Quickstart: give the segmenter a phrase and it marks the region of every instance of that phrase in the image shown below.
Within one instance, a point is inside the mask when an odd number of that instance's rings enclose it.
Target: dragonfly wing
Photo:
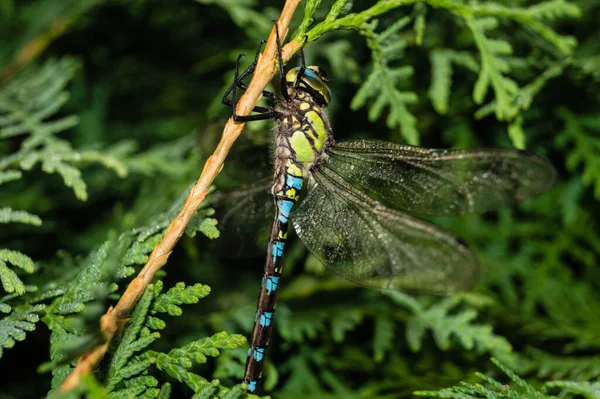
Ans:
[[[219,252],[228,257],[235,258],[245,258],[255,256],[263,253],[268,239],[275,212],[273,197],[271,193],[272,179],[264,179],[249,187],[228,193],[220,194],[217,200],[217,215],[219,222],[218,227],[221,233],[220,237],[217,241]],[[222,216],[218,217],[220,212]]]
[[[444,294],[467,290],[479,280],[479,269],[477,260],[465,243],[431,224],[385,207],[357,190],[328,168],[323,167],[313,172],[316,184],[296,211],[292,212],[292,222],[297,233],[305,244],[318,259],[340,276],[357,284],[382,289],[396,289]]]
[[[391,207],[419,213],[437,215],[450,215],[485,212],[534,197],[547,190],[554,181],[555,171],[548,161],[530,152],[507,149],[443,150],[422,148],[375,140],[361,139],[338,142],[329,152],[328,166],[350,183]]]

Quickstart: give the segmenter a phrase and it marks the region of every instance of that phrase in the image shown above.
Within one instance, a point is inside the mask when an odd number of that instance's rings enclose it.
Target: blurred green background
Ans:
[[[278,398],[409,398],[415,392],[483,381],[475,373],[487,374],[525,398],[528,388],[559,397],[600,398],[600,222],[600,30],[600,3],[594,0],[552,1],[499,0],[470,3],[437,0],[394,2],[324,0],[301,3],[291,27],[289,39],[303,21],[305,4],[317,7],[305,50],[307,61],[327,70],[333,95],[329,114],[336,138],[369,137],[433,147],[517,146],[549,158],[559,174],[553,189],[539,198],[495,213],[434,220],[468,241],[481,261],[482,280],[472,292],[450,298],[389,294],[354,287],[323,268],[295,236],[288,247],[280,301],[264,375],[267,392]],[[232,80],[235,57],[243,52],[248,66],[259,40],[267,38],[284,2],[249,0],[110,0],[0,0],[0,265],[3,290],[0,296],[1,398],[43,397],[60,385],[69,368],[66,364],[41,374],[40,363],[66,361],[99,339],[96,320],[108,306],[115,303],[158,240],[214,149],[230,111],[220,100]],[[238,397],[247,347],[234,334],[250,335],[265,255],[241,259],[222,256],[232,250],[217,241],[213,224],[223,215],[217,199],[270,177],[271,123],[249,124],[232,151],[208,201],[159,274],[166,291],[180,282],[210,285],[212,293],[194,305],[200,290],[187,291],[179,303],[174,290],[169,303],[185,304],[181,318],[173,307],[160,317],[167,325],[156,328],[158,294],[149,299],[150,313],[142,315],[139,339],[160,330],[160,337],[123,355],[119,350],[134,345],[120,337],[83,391],[96,397],[191,397],[218,379],[201,397]],[[314,40],[319,25],[333,8],[339,18],[386,3],[400,4],[377,17],[377,25],[363,24],[329,32]],[[131,373],[132,364],[212,336],[208,346],[223,349],[219,356],[172,353],[169,368],[156,361]],[[518,385],[489,360],[493,357],[527,381],[526,389]],[[461,393],[462,397],[504,397],[499,385],[488,392]],[[222,348],[212,334],[228,332]],[[60,343],[84,336],[67,350]]]

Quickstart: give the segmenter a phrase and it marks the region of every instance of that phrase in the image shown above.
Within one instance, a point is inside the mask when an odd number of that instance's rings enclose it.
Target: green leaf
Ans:
[[[563,393],[571,393],[580,395],[587,399],[597,399],[600,395],[600,382],[595,382],[558,381],[554,382],[547,382],[544,387],[553,388],[561,388]]]
[[[182,347],[169,352],[169,356],[180,361],[186,359],[193,360],[197,363],[205,363],[207,360],[207,356],[215,357],[220,354],[219,350],[228,349],[234,349],[246,343],[246,339],[244,336],[237,334],[230,335],[225,332],[221,332],[213,335],[187,344]]]
[[[511,71],[508,63],[500,57],[512,54],[512,46],[506,41],[490,39],[485,36],[485,31],[492,27],[495,27],[496,23],[495,19],[479,20],[472,18],[467,18],[466,22],[473,35],[481,57],[481,62],[479,75],[473,91],[473,99],[478,104],[482,103],[490,85],[494,89],[496,107],[495,108],[496,117],[500,120],[511,120],[514,116],[514,112],[511,108],[510,99],[518,93],[519,89],[517,83],[505,74]]]
[[[389,112],[385,122],[389,128],[400,128],[400,132],[403,138],[410,144],[416,145],[419,141],[419,136],[416,126],[416,118],[408,111],[408,106],[417,102],[418,98],[415,92],[403,92],[398,88],[398,84],[412,76],[413,70],[411,66],[402,66],[395,68],[389,68],[388,63],[395,60],[401,56],[401,50],[406,45],[396,33],[408,23],[407,19],[402,19],[380,34],[373,33],[374,26],[362,32],[367,38],[367,43],[371,50],[374,64],[372,71],[354,97],[351,103],[351,109],[355,110],[366,105],[369,100],[373,100],[369,110],[369,120],[374,121],[381,116],[385,108],[389,106]]]
[[[42,220],[39,216],[23,211],[15,210],[8,208],[0,208],[0,224],[15,223],[29,224],[30,225],[38,226],[42,224]]]
[[[171,384],[169,383],[164,383],[161,387],[160,391],[157,396],[157,399],[169,399],[171,396]]]
[[[415,33],[415,41],[417,46],[421,46],[423,43],[423,38],[425,30],[426,23],[425,16],[426,18],[427,9],[424,3],[417,3],[414,7],[413,11],[415,15],[414,29]]]
[[[34,273],[35,267],[33,260],[27,256],[19,252],[6,249],[0,249],[0,278],[3,288],[7,293],[11,293],[15,292],[16,294],[21,295],[25,293],[25,286],[17,274],[8,268],[8,264],[10,264],[21,269],[30,274]]]
[[[467,52],[459,52],[449,49],[435,49],[430,52],[430,59],[432,71],[432,78],[428,94],[434,108],[439,114],[446,114],[448,111],[450,92],[452,81],[452,63],[466,68],[474,72],[479,71],[479,66],[471,54]]]
[[[356,309],[345,309],[334,314],[336,315],[332,318],[331,323],[332,335],[334,342],[343,342],[346,332],[351,331],[355,328],[362,322],[363,314],[362,310]]]
[[[508,134],[512,142],[513,146],[519,149],[524,149],[526,146],[525,138],[525,134],[522,128],[522,124],[523,122],[521,118],[517,118],[509,125],[508,130]]]
[[[184,283],[177,283],[176,285],[164,294],[158,296],[153,307],[153,312],[168,313],[173,316],[178,316],[182,314],[181,308],[176,305],[187,304],[192,304],[197,303],[200,299],[205,297],[210,294],[210,287],[202,284],[196,284],[192,286],[186,287]]]
[[[394,331],[394,324],[388,317],[378,316],[375,320],[375,333],[373,339],[373,354],[375,362],[379,362],[383,361],[386,352],[393,347]]]
[[[480,373],[476,373],[477,376],[485,381],[487,386],[463,382],[462,381],[461,385],[436,391],[418,391],[413,394],[420,396],[442,398],[465,399],[474,399],[487,398],[491,399],[512,398],[551,399],[552,398],[537,390],[497,360],[492,359],[492,362],[506,374],[514,384],[504,384],[484,375]]]
[[[21,341],[25,340],[27,332],[35,331],[36,324],[39,320],[39,314],[43,312],[46,306],[42,305],[37,305],[32,307],[26,307],[14,310],[11,314],[3,317],[0,321],[0,357],[2,357],[4,348],[12,348],[16,341]]]
[[[210,239],[215,239],[219,237],[220,233],[217,227],[218,223],[217,219],[212,218],[208,217],[214,214],[214,210],[209,208],[210,209],[202,209],[196,212],[192,219],[186,228],[186,233],[191,237],[195,236],[196,232],[200,232]]]
[[[331,22],[348,13],[352,5],[352,2],[347,0],[336,0],[334,4],[332,5],[328,14],[327,13],[326,21]]]
[[[11,181],[20,179],[22,177],[22,173],[20,171],[16,170],[9,170],[4,172],[0,172],[0,185],[4,184]]]
[[[73,149],[70,143],[55,136],[80,124],[77,115],[55,116],[70,99],[66,87],[73,77],[80,64],[68,56],[58,60],[50,60],[38,68],[31,68],[20,74],[0,90],[0,140],[17,136],[27,136],[21,143],[21,149],[12,156],[0,159],[0,171],[8,167],[29,170],[37,163],[41,163],[42,170],[47,173],[58,173],[62,178],[66,186],[73,188],[77,199],[87,200],[87,188],[76,165],[82,162],[95,162],[113,169],[121,176],[125,176],[126,168],[119,160],[96,151],[83,153]]]
[[[507,361],[514,361],[514,356],[511,345],[507,339],[501,336],[494,334],[492,326],[473,323],[477,316],[477,310],[468,308],[460,310],[456,309],[462,299],[457,296],[440,300],[427,307],[404,294],[390,291],[384,292],[397,303],[412,310],[414,314],[408,319],[406,337],[412,351],[421,351],[425,330],[430,329],[438,347],[442,350],[448,350],[457,342],[464,349],[478,353],[490,353]]]
[[[139,334],[144,324],[155,294],[154,291],[154,286],[150,285],[144,292],[137,304],[132,315],[131,321],[126,328],[120,343],[112,358],[106,381],[107,386],[112,390],[120,382],[124,379],[138,374],[149,367],[150,363],[148,359],[138,362],[132,362],[133,367],[127,365],[134,353],[147,347],[160,336],[156,334],[140,341]]]
[[[565,121],[565,128],[556,136],[556,143],[558,147],[564,149],[569,148],[569,152],[566,160],[566,168],[571,171],[575,171],[580,167],[584,168],[581,176],[584,186],[594,186],[594,194],[596,199],[600,199],[600,159],[597,155],[600,150],[600,141],[596,139],[600,128],[600,118],[598,115],[584,116],[578,115],[562,107],[559,111],[559,116]]]

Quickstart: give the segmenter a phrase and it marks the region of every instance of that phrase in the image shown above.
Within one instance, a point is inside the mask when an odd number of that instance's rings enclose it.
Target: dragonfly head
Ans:
[[[312,96],[319,105],[324,106],[329,105],[331,94],[328,86],[325,72],[317,66],[309,66],[306,67],[302,76],[299,75],[302,68],[298,67],[289,70],[286,76],[286,81],[289,87],[293,87],[308,93]]]

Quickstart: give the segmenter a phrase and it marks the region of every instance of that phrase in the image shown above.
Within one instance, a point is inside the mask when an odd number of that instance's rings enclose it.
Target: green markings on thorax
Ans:
[[[295,161],[302,163],[309,163],[314,161],[317,154],[321,152],[327,136],[325,125],[323,121],[322,110],[318,107],[308,101],[302,101],[299,105],[297,115],[292,116],[291,120],[291,124],[287,133],[291,149],[295,155]]]

